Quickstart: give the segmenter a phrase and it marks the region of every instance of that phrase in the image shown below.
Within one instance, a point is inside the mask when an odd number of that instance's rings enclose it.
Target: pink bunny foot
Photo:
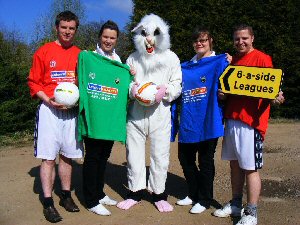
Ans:
[[[133,206],[139,203],[139,201],[136,201],[132,199],[127,199],[123,201],[122,201],[117,204],[117,207],[124,210],[127,210]]]
[[[173,206],[166,201],[165,200],[161,200],[159,201],[154,203],[157,208],[160,212],[169,212],[173,211]]]

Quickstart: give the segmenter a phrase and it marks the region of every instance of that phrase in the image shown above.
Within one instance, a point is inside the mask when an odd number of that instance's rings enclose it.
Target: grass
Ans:
[[[9,146],[14,146],[18,147],[30,144],[34,143],[33,142],[33,135],[32,131],[19,131],[21,132],[17,132],[10,134],[4,135],[0,135],[0,147]]]

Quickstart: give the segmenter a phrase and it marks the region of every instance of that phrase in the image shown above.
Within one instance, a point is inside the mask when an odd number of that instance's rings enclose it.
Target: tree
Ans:
[[[255,46],[273,57],[273,63],[275,68],[280,68],[284,70],[283,90],[287,100],[282,106],[273,108],[272,115],[293,118],[300,118],[300,84],[300,54],[299,36],[300,18],[298,14],[300,7],[298,0],[288,0],[284,2],[277,0],[249,0],[245,1],[229,0],[197,0],[185,1],[181,0],[167,1],[152,0],[154,1],[133,0],[134,6],[134,10],[129,27],[132,28],[145,15],[151,13],[157,14],[169,23],[171,37],[172,49],[179,57],[183,61],[190,59],[194,53],[191,46],[192,42],[190,38],[195,27],[200,26],[206,26],[211,30],[214,40],[214,50],[219,53],[227,52],[234,55],[234,50],[232,44],[232,34],[233,26],[243,23],[253,26],[255,33]]]
[[[13,33],[4,33],[1,30],[0,35],[0,110],[0,122],[1,124],[0,135],[17,131],[33,128],[33,121],[36,104],[30,100],[28,86],[27,88],[26,79],[28,75],[29,67],[31,58],[28,46],[23,43],[19,40],[14,38],[15,37]],[[7,37],[7,40],[3,37]]]
[[[85,8],[81,0],[53,0],[51,5],[50,8],[47,13],[45,13],[38,18],[35,25],[35,31],[33,35],[32,42],[33,50],[35,50],[40,46],[47,42],[49,42],[56,39],[55,20],[56,16],[61,12],[66,10],[70,10],[71,11],[77,15],[80,21],[80,23],[84,24],[85,20]]]

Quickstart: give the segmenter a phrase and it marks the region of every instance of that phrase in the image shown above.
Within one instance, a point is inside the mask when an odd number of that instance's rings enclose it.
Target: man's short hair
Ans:
[[[250,35],[253,36],[254,36],[254,32],[252,27],[246,24],[241,24],[234,27],[234,33],[237,31],[244,30],[248,30]]]
[[[79,24],[79,20],[77,16],[72,12],[67,10],[68,11],[64,11],[58,14],[56,17],[55,25],[58,26],[59,26],[60,21],[75,21],[76,23],[76,29],[78,28]]]

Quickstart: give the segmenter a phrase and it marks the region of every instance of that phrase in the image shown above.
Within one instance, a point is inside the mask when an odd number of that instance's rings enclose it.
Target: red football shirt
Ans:
[[[55,42],[51,42],[44,45],[37,50],[33,57],[33,62],[28,79],[28,83],[30,90],[30,94],[34,97],[38,91],[44,91],[48,97],[53,97],[54,90],[59,83],[64,82],[76,82],[76,71],[78,55],[81,51],[78,47],[74,46],[66,49],[59,45]]]
[[[224,117],[228,119],[240,120],[241,121],[258,130],[264,138],[267,129],[269,116],[270,112],[270,100],[266,99],[251,97],[242,96],[234,95],[229,95],[227,99]],[[244,56],[240,57],[234,56],[231,64],[234,65],[244,66],[267,67],[273,67],[272,60],[270,56],[258,50],[254,49],[253,51]]]

